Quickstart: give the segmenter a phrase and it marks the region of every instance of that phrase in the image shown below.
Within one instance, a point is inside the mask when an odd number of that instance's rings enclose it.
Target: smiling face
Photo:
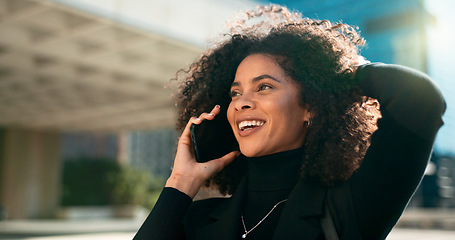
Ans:
[[[232,100],[228,108],[227,113],[228,120],[233,130],[235,136],[239,144],[242,154],[248,157],[262,156],[298,148],[302,146],[305,138],[306,128],[303,123],[309,120],[310,115],[306,107],[302,106],[299,100],[299,87],[291,77],[287,75],[274,59],[265,55],[258,54],[254,54],[245,58],[238,67],[231,89]]]

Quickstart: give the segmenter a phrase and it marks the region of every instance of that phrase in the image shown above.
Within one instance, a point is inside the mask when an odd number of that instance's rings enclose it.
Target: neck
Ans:
[[[255,191],[271,191],[292,189],[299,178],[299,174],[302,163],[303,148],[292,150],[259,157],[254,157],[248,158],[249,169],[248,174],[248,189]]]

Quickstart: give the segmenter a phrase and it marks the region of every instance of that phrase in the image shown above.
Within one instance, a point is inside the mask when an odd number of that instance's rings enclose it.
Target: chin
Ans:
[[[244,156],[249,157],[257,157],[265,155],[259,150],[255,149],[252,147],[244,147],[240,146],[240,151]]]
[[[251,151],[251,149],[247,147],[242,147],[240,144],[240,151],[242,154],[243,155],[247,157],[254,157],[254,151]]]

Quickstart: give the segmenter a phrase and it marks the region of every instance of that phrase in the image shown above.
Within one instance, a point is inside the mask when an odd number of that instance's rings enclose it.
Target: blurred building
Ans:
[[[224,21],[240,9],[249,9],[255,4],[249,1],[179,1],[105,0],[101,1],[81,0],[0,0],[0,210],[5,209],[11,219],[51,217],[59,205],[60,194],[62,159],[102,157],[124,162],[134,157],[138,166],[153,166],[157,174],[167,175],[169,171],[175,146],[174,118],[176,113],[170,95],[172,91],[164,86],[179,68],[184,68],[201,54],[209,37],[223,27]],[[156,132],[149,132],[154,129],[161,129]],[[159,163],[166,158],[166,164]]]

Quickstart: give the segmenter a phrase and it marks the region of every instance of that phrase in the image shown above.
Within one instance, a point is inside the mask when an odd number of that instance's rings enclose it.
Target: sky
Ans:
[[[51,0],[53,1],[67,5],[102,16],[156,33],[160,34],[188,43],[203,47],[207,46],[210,39],[216,37],[224,28],[225,22],[238,12],[254,8],[258,2],[247,0],[193,0],[189,1],[185,0],[98,0]]]

